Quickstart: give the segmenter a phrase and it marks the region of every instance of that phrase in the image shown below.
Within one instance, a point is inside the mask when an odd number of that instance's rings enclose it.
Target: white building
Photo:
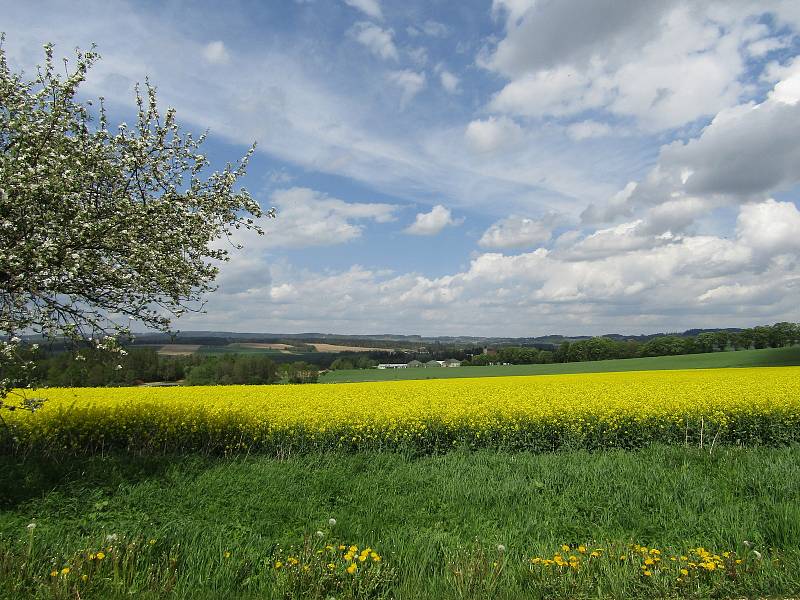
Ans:
[[[407,368],[408,365],[404,363],[383,363],[377,365],[378,370],[379,369],[392,369]]]

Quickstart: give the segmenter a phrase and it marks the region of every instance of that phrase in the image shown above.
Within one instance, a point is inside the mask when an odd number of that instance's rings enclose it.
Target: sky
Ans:
[[[267,235],[241,234],[243,249],[224,264],[204,311],[175,320],[176,329],[250,332],[520,336],[678,331],[694,327],[737,327],[800,319],[800,3],[795,0],[419,0],[293,0],[205,2],[146,1],[21,2],[0,0],[0,31],[6,31],[5,49],[12,67],[30,72],[43,58],[42,43],[53,42],[61,55],[96,44],[101,57],[82,89],[85,98],[106,97],[114,121],[134,120],[134,84],[150,78],[164,107],[173,106],[187,131],[210,131],[205,151],[218,168],[241,157],[254,141],[259,146],[242,183],[264,208],[276,207],[278,218],[262,223]]]

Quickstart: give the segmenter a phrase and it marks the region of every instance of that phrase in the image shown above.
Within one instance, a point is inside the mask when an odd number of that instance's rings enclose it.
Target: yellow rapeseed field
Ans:
[[[114,447],[137,451],[168,451],[194,449],[227,453],[251,449],[287,454],[310,449],[408,448],[429,452],[460,446],[540,450],[561,448],[635,448],[654,442],[693,444],[781,444],[800,440],[800,367],[780,367],[451,379],[343,384],[127,388],[42,389],[28,394],[47,399],[43,408],[32,414],[19,410],[6,414],[7,428],[0,427],[0,440],[3,447],[21,449],[36,447],[55,452],[92,452]]]

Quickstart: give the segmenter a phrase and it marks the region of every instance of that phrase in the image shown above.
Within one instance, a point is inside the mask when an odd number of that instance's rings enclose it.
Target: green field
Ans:
[[[326,373],[320,377],[320,382],[325,383],[417,379],[561,374],[653,370],[722,368],[774,366],[800,366],[800,345],[791,347],[762,349],[660,357],[550,364],[437,368],[343,370]]]
[[[337,598],[544,598],[789,597],[800,590],[800,448],[704,450],[657,446],[634,452],[566,452],[554,454],[459,452],[416,459],[396,453],[316,454],[278,460],[260,456],[230,460],[197,456],[151,457],[111,456],[53,462],[0,456],[0,597],[5,598]],[[324,534],[319,543],[342,542],[375,549],[383,558],[375,589],[365,594],[316,592],[309,582],[288,590],[274,569],[275,556],[297,555],[305,533],[316,542],[315,530]],[[660,549],[667,568],[677,569],[667,558],[701,546],[713,552],[733,551],[743,562],[733,579],[721,572],[701,574],[686,587],[660,570],[646,579],[637,565],[618,560],[618,553],[629,554],[631,542]],[[567,574],[537,578],[529,563],[532,556],[552,556],[562,545],[613,548],[598,572],[584,581]],[[102,563],[85,557],[101,548],[108,555]],[[761,559],[742,543],[752,542]]]

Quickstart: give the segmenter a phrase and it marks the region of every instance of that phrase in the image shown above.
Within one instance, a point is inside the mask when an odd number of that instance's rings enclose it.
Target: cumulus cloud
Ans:
[[[552,213],[539,219],[516,216],[511,216],[494,223],[484,232],[478,242],[481,247],[488,248],[510,249],[517,248],[527,248],[542,245],[551,239],[553,229],[559,219],[558,215]]]
[[[577,141],[585,139],[607,136],[612,132],[612,128],[608,124],[591,120],[582,121],[570,124],[567,128],[567,134],[573,139]]]
[[[208,63],[215,64],[227,64],[230,60],[230,56],[225,44],[221,41],[212,41],[203,48],[203,57]]]
[[[348,34],[354,39],[366,47],[374,54],[383,59],[398,59],[398,52],[393,40],[393,31],[390,29],[384,29],[374,24],[367,22],[358,22],[349,30]]]
[[[389,81],[401,88],[402,92],[400,102],[401,108],[403,108],[425,87],[426,79],[424,72],[420,73],[406,69],[391,72],[388,77]]]
[[[446,227],[460,225],[464,219],[454,219],[450,210],[442,205],[435,205],[429,213],[418,213],[414,222],[404,230],[406,234],[428,236],[437,234]]]
[[[756,36],[765,52],[771,38],[757,37],[764,32],[753,28],[752,23],[763,11],[755,3],[743,4],[738,11],[725,10],[721,3],[693,3],[682,0],[604,0],[587,4],[579,0],[545,1],[539,2],[496,2],[495,7],[508,15],[505,37],[492,49],[481,56],[479,64],[508,78],[509,82],[495,96],[490,104],[491,110],[538,119],[548,115],[572,115],[591,109],[603,109],[622,116],[635,118],[641,128],[652,130],[677,127],[735,104],[744,90],[740,79],[745,70],[745,44]]]
[[[345,4],[362,12],[368,16],[375,19],[382,20],[383,16],[381,6],[378,0],[344,0]]]
[[[278,190],[271,195],[270,202],[276,206],[279,217],[274,220],[267,220],[262,223],[266,235],[257,237],[252,235],[245,247],[272,248],[297,248],[324,245],[332,245],[344,243],[361,236],[365,222],[385,223],[394,220],[398,206],[384,203],[364,203],[348,202],[308,188],[295,187],[288,189]]]
[[[786,319],[795,314],[800,278],[797,243],[791,233],[800,225],[800,211],[790,203],[769,201],[741,206],[736,236],[728,239],[709,235],[694,235],[647,242],[636,221],[583,238],[572,238],[573,254],[543,249],[512,255],[489,251],[474,257],[465,269],[439,277],[427,277],[414,273],[394,274],[358,266],[334,273],[298,272],[278,266],[271,267],[269,283],[237,292],[235,303],[216,295],[210,301],[236,310],[249,329],[273,330],[288,327],[299,330],[323,327],[328,331],[386,331],[450,334],[520,335],[558,331],[568,333],[606,333],[609,328],[631,333],[696,326],[712,322],[731,326]],[[359,305],[357,321],[347,309]],[[610,244],[618,245],[613,252],[607,252]]]
[[[470,148],[479,153],[491,153],[503,149],[512,148],[520,142],[523,136],[522,128],[514,121],[507,117],[496,117],[492,116],[487,119],[470,121],[465,132],[465,138]]]
[[[439,73],[441,85],[447,92],[452,94],[458,92],[459,90],[460,79],[455,75],[446,69],[442,69]]]

